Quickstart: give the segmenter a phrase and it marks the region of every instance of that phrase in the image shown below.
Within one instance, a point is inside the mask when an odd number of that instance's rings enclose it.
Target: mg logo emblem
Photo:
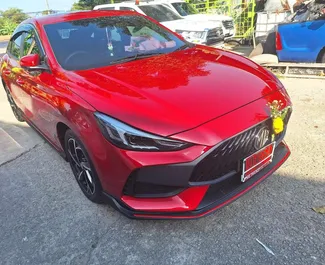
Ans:
[[[257,133],[255,136],[254,145],[255,150],[258,150],[265,146],[269,139],[270,133],[268,127],[262,127]]]

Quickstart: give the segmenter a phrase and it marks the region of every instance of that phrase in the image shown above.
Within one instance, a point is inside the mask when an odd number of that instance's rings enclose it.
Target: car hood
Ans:
[[[261,67],[247,59],[233,53],[202,46],[194,47],[168,54],[156,56],[102,68],[71,72],[67,72],[71,77],[71,90],[80,96],[97,110],[133,126],[143,130],[165,136],[170,135],[190,129],[212,120],[252,102],[271,93],[278,88],[273,78]]]
[[[173,31],[179,30],[190,31],[205,31],[211,29],[216,28],[216,26],[213,22],[209,21],[197,21],[194,24],[192,19],[180,19],[178,20],[163,22],[161,24]]]

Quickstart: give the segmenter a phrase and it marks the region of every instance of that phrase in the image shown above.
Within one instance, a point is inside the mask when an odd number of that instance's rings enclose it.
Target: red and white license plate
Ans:
[[[273,142],[243,160],[243,169],[241,177],[241,181],[244,182],[251,178],[251,177],[257,173],[262,169],[272,162],[275,146],[275,142]]]

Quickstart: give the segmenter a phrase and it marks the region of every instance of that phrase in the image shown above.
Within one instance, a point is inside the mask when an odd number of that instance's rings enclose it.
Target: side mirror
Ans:
[[[48,66],[44,64],[40,64],[40,56],[37,54],[31,54],[29,55],[23,56],[20,60],[20,65],[21,67],[26,69],[29,71],[42,71],[49,70],[49,68]]]

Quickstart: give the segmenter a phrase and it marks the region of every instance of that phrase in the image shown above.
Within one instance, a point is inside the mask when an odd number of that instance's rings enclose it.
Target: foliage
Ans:
[[[8,19],[12,22],[18,24],[22,22],[24,20],[28,18],[28,17],[29,16],[22,12],[22,10],[18,8],[11,8],[7,10],[2,12],[1,14],[4,19]]]
[[[79,1],[74,3],[72,7],[72,10],[91,10],[97,5],[106,4],[110,2],[109,0],[79,0]]]
[[[25,37],[24,42],[24,53],[22,54],[40,54],[38,47],[36,44],[35,39],[35,37],[33,33],[30,33]]]
[[[5,11],[1,12],[0,13],[0,35],[10,35],[15,29],[19,23],[28,18],[28,16],[24,13],[23,13],[21,9],[15,8],[11,8]]]
[[[1,19],[0,20],[0,35],[11,35],[13,31],[14,31],[17,26],[17,24],[7,18],[3,18]]]
[[[42,13],[42,15],[55,14],[55,11],[53,10],[43,10]]]

